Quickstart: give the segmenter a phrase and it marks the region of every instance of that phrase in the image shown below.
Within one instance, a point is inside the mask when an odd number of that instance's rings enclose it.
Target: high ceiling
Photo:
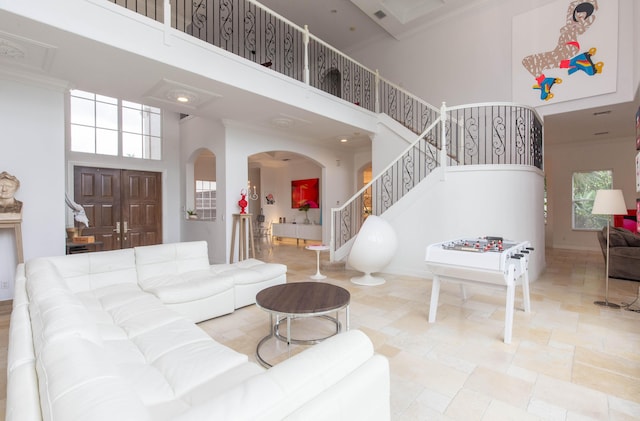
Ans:
[[[361,44],[388,37],[400,39],[414,31],[492,1],[497,2],[510,0],[305,0],[262,0],[261,3],[300,26],[308,25],[310,32],[342,51],[347,51]],[[633,101],[603,107],[599,107],[566,113],[547,115],[545,121],[545,144],[566,143],[607,138],[635,137],[634,117],[638,105]],[[387,16],[381,18],[375,17],[378,10]]]
[[[407,34],[419,28],[441,20],[447,17],[491,0],[263,0],[259,2],[302,28],[306,24],[311,33],[341,51],[346,51],[363,43],[385,37],[400,39]]]
[[[0,67],[21,73],[29,67],[36,72],[56,80],[67,80],[73,87],[142,102],[153,97],[162,97],[162,89],[180,87],[177,82],[198,88],[203,98],[211,94],[208,102],[201,110],[225,119],[244,114],[248,124],[273,130],[284,130],[280,122],[289,122],[288,133],[310,136],[327,146],[357,150],[370,144],[368,137],[358,129],[268,98],[230,87],[182,70],[88,40],[55,28],[43,26],[0,10],[0,37],[12,43],[17,43],[29,53],[23,62],[16,63],[15,57],[0,54]],[[347,52],[360,44],[390,37],[399,38],[421,26],[429,25],[483,3],[509,0],[262,0],[265,5],[298,25],[308,24],[312,33],[339,49]],[[594,139],[634,136],[633,117],[637,105],[628,103],[545,117],[545,132],[547,143],[554,141],[570,142]],[[284,156],[281,152],[272,154],[271,158],[280,160],[296,158]],[[401,22],[400,26],[381,25],[388,19]],[[173,107],[173,111],[192,115],[195,111]],[[380,10],[387,15],[382,20],[372,15]],[[339,143],[344,136],[351,140],[345,144]],[[169,104],[157,104],[170,109]],[[119,63],[128,63],[124,69]],[[82,61],[77,59],[81,51]]]

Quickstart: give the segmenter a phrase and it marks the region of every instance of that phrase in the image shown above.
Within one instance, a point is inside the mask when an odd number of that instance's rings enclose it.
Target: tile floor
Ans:
[[[329,254],[321,253],[322,272],[329,277],[323,281],[342,286],[351,292],[351,328],[361,329],[373,340],[377,352],[389,357],[391,372],[391,407],[393,420],[570,420],[640,420],[640,313],[595,306],[592,301],[604,298],[604,265],[601,252],[547,250],[547,269],[531,287],[532,313],[526,314],[520,310],[515,313],[512,344],[507,345],[502,342],[504,312],[503,295],[491,289],[469,288],[467,302],[460,301],[458,286],[443,283],[437,322],[429,325],[427,320],[431,283],[428,279],[388,276],[383,286],[365,287],[352,284],[348,279],[358,272],[335,269],[326,264]],[[255,359],[255,345],[268,331],[268,315],[255,306],[249,306],[228,315],[199,324],[215,339]],[[288,282],[309,281],[308,276],[315,273],[315,253],[286,240],[275,244],[271,251],[263,245],[260,259],[288,264]],[[7,339],[10,304],[0,302],[0,418],[4,417]],[[610,302],[630,302],[636,297],[639,283],[611,279],[610,284]],[[284,346],[272,340],[263,347],[263,356],[274,363],[283,358]],[[295,323],[294,330],[317,333],[327,329],[327,323],[306,320]],[[517,289],[516,306],[522,308]],[[304,346],[295,346],[293,352],[299,352]]]

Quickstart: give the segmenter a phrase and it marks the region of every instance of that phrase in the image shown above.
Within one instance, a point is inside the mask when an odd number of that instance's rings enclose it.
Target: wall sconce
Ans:
[[[252,193],[252,188],[250,182],[250,180],[248,180],[247,186],[247,190],[248,194],[247,195],[250,200],[254,200],[254,201],[258,199],[258,195],[256,191],[256,187],[254,184],[253,188],[253,192]]]

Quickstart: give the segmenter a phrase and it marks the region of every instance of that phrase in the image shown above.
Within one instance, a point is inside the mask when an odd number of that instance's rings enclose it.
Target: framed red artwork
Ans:
[[[319,178],[312,178],[314,179],[292,180],[291,183],[291,202],[292,208],[296,209],[301,207],[306,203],[308,203],[310,208],[319,208]]]

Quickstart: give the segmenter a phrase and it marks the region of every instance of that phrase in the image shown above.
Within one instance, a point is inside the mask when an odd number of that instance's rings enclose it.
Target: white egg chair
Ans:
[[[373,277],[372,273],[378,272],[388,265],[393,257],[397,249],[397,237],[393,228],[388,222],[381,218],[376,216],[370,215],[366,219],[357,235],[350,252],[347,263],[351,267],[359,271],[364,272],[364,276],[354,277],[351,278],[351,282],[355,284],[370,286],[380,285],[385,283],[385,279],[381,277]]]

